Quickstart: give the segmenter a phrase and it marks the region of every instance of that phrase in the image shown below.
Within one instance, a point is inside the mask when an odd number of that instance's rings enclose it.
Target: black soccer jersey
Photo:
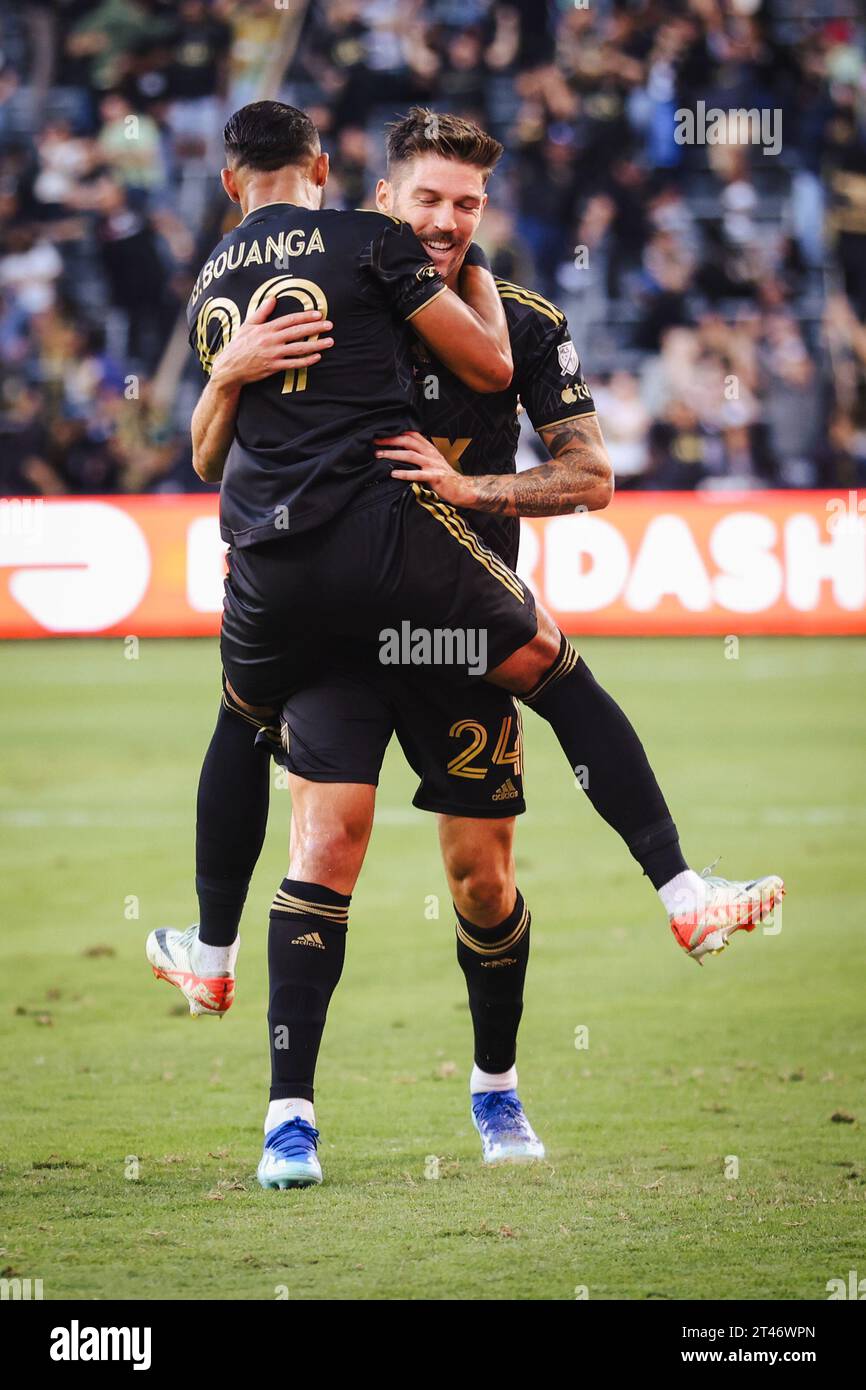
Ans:
[[[234,439],[226,463],[221,491],[220,516],[222,537],[237,547],[287,537],[320,525],[353,500],[367,483],[390,477],[391,463],[375,458],[374,438],[417,427],[409,350],[412,336],[404,323],[446,287],[409,225],[377,212],[315,210],[278,202],[254,210],[216,246],[199,274],[188,305],[189,338],[205,372],[246,317],[270,295],[278,300],[273,316],[315,308],[334,323],[334,344],[312,368],[291,370],[245,386],[241,391]]]
[[[541,295],[496,277],[508,324],[514,367],[513,383],[502,393],[476,394],[430,354],[425,345],[416,339],[412,347],[419,406],[425,432],[453,466],[465,475],[513,474],[519,433],[517,406],[522,404],[536,430],[594,412],[596,407],[583,377],[577,353],[570,338],[565,315]],[[513,569],[516,565],[519,542],[519,519],[468,510],[464,513],[469,524]]]

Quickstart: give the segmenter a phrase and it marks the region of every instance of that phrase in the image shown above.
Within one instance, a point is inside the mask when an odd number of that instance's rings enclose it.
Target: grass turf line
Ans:
[[[414,781],[397,751],[388,754],[371,851],[353,900],[346,971],[333,1003],[316,1085],[325,1186],[305,1192],[263,1193],[254,1179],[267,1086],[264,946],[269,898],[284,872],[289,794],[273,790],[268,840],[245,911],[237,1003],[224,1021],[182,1017],[177,994],[151,978],[142,947],[150,927],[192,921],[195,781],[217,708],[218,658],[214,642],[142,642],[138,661],[126,661],[122,642],[5,644],[0,712],[0,895],[5,957],[0,1026],[3,1083],[0,1272],[43,1280],[45,1298],[572,1298],[585,1285],[591,1298],[826,1298],[826,1280],[866,1268],[862,996],[863,688],[866,642],[744,639],[733,662],[720,641],[581,641],[589,665],[635,720],[677,818],[687,856],[698,869],[722,852],[719,873],[783,872],[789,889],[780,936],[741,935],[701,972],[676,949],[653,893],[617,838],[583,800],[547,727],[526,713],[528,814],[517,825],[518,880],[533,914],[533,939],[519,1057],[522,1099],[550,1157],[535,1167],[484,1170],[468,1109],[471,1032],[433,818],[409,807]],[[577,1026],[589,1028],[589,1049],[574,1047]],[[739,1159],[739,1178],[724,1177],[727,1157]],[[439,920],[428,919],[430,894],[439,896]]]

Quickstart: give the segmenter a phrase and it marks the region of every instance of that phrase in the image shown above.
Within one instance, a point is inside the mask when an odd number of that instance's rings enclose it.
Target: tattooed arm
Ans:
[[[395,469],[391,476],[428,484],[446,501],[460,507],[513,517],[540,517],[560,515],[580,510],[597,510],[606,507],[613,497],[614,477],[596,414],[590,414],[539,429],[539,434],[551,456],[549,461],[517,474],[466,476],[455,471],[429,440],[414,432],[376,441],[379,455],[404,466]]]

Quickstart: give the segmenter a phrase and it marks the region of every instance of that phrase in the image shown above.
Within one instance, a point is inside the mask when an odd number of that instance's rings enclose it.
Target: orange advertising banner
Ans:
[[[866,634],[866,493],[766,492],[705,494],[656,493],[620,494],[606,511],[523,522],[519,572],[567,633],[608,635],[717,634]],[[219,628],[225,548],[219,534],[215,495],[0,499],[0,639],[84,635],[157,637],[215,635]]]

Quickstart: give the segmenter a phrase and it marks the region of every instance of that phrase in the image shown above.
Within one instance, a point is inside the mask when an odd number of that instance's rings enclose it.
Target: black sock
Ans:
[[[487,1073],[502,1074],[515,1064],[517,1035],[523,1009],[523,991],[528,961],[530,916],[519,890],[514,909],[504,921],[489,929],[472,924],[457,911],[457,958],[466,979],[474,1031],[474,1059],[477,1066]]]
[[[254,746],[260,723],[222,703],[214,732],[202,768],[198,790],[196,836],[196,887],[199,903],[199,940],[212,946],[228,946],[235,940],[252,873],[264,842],[268,811],[270,758],[266,746]]]
[[[271,1101],[295,1097],[314,1100],[314,1074],[329,1003],[341,975],[344,960],[350,898],[321,885],[284,878],[271,907],[268,943],[270,999],[268,1018],[272,1070]]]
[[[563,635],[559,656],[544,678],[522,699],[551,725],[578,780],[598,813],[622,836],[632,854],[657,889],[688,867],[679,846],[678,832],[641,743],[630,721],[612,698],[595,680],[586,664]]]

